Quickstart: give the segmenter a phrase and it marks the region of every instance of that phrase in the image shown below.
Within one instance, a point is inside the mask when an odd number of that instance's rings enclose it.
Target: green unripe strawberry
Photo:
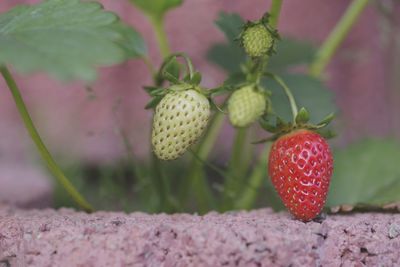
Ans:
[[[243,33],[241,38],[242,45],[244,49],[248,56],[253,57],[259,57],[264,55],[268,53],[272,49],[274,42],[274,37],[263,24],[256,24],[246,28]]]
[[[266,95],[262,92],[258,91],[257,88],[251,85],[247,85],[235,91],[231,96],[228,101],[228,107],[229,117],[232,125],[236,127],[243,127],[247,126],[252,123],[260,117],[265,111],[267,107],[266,102]]]
[[[152,134],[152,144],[154,152],[159,159],[166,160],[174,160],[180,156],[194,143],[198,140],[207,124],[210,116],[210,105],[209,101],[204,95],[193,89],[187,90],[168,92],[156,107],[155,114],[153,119]]]

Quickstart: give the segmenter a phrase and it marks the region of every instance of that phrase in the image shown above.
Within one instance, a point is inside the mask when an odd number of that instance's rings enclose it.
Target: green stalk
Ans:
[[[238,198],[234,204],[234,209],[249,209],[253,207],[258,195],[260,186],[261,186],[262,182],[265,178],[266,174],[267,164],[268,155],[269,155],[270,146],[269,144],[264,147],[257,164],[248,180],[248,183],[240,197]]]
[[[163,211],[166,212],[172,212],[176,210],[177,206],[171,194],[170,184],[168,178],[163,170],[162,165],[162,161],[157,158],[153,152],[152,154],[153,169],[154,173],[153,176],[154,182],[159,200],[159,212]]]
[[[24,124],[41,155],[43,159],[46,163],[48,168],[77,204],[84,210],[88,212],[92,212],[93,208],[86,200],[77,190],[64,174],[61,169],[57,164],[43,142],[32,121],[22,97],[19,89],[15,81],[6,66],[1,66],[0,71],[9,88],[11,92],[15,102],[18,110],[23,120]]]
[[[246,167],[244,163],[244,158],[246,158],[245,148],[248,144],[247,139],[249,131],[249,129],[247,128],[241,128],[236,130],[235,138],[232,157],[231,156],[230,162],[230,166],[229,168],[233,174],[236,174],[236,176],[241,176],[245,171]]]
[[[157,42],[158,42],[161,54],[165,59],[170,53],[170,49],[168,41],[167,35],[164,28],[164,17],[150,17],[150,20],[156,35]]]
[[[159,159],[151,151],[150,153],[152,154],[151,159],[153,170],[153,180],[152,182],[155,188],[159,202],[159,211],[170,211],[171,209],[169,184],[166,176],[164,172],[162,171]],[[163,58],[167,58],[170,54],[170,50],[168,40],[166,33],[164,29],[164,17],[163,16],[159,17],[150,17],[150,21],[153,27],[156,37],[160,52]],[[154,84],[158,84],[158,73],[153,72],[153,76]]]
[[[244,173],[240,174],[238,170],[238,166],[240,166],[240,162],[243,158],[242,157],[244,141],[245,132],[239,132],[242,130],[238,130],[237,135],[235,139],[233,147],[234,147],[230,165],[229,166],[229,174],[228,179],[225,183],[225,191],[223,204],[225,209],[229,205],[235,206],[235,203],[231,204],[229,200],[233,198],[228,196],[231,194],[240,194],[239,190],[240,191],[243,186],[240,180],[240,175],[245,175]],[[264,72],[268,64],[268,56],[264,56],[259,62],[254,62],[255,67],[251,76],[247,79],[251,82],[259,83]],[[283,2],[282,0],[273,0],[269,12],[270,16],[269,21],[270,27],[276,28],[278,24],[279,17],[281,10]],[[247,188],[247,186],[243,194],[245,198],[251,198],[249,191],[255,192],[255,188]],[[254,179],[262,179],[262,173],[254,171],[251,177]],[[297,115],[297,108],[298,107],[294,106],[296,110]],[[246,169],[247,165],[242,168]],[[293,99],[293,96],[290,97]]]
[[[272,74],[266,74],[271,77],[281,86],[285,93],[287,97],[291,107],[291,110],[293,118],[293,124],[296,125],[296,119],[298,112],[298,108],[294,97],[290,89],[287,85],[279,76]]]
[[[198,145],[195,152],[200,161],[195,157],[193,157],[190,166],[189,170],[190,170],[188,177],[182,182],[180,190],[180,197],[179,199],[181,203],[187,203],[187,201],[190,185],[195,190],[197,202],[199,203],[200,209],[202,211],[206,211],[208,206],[215,207],[215,201],[213,197],[210,189],[205,181],[205,177],[204,172],[202,168],[203,165],[201,161],[206,161],[213,147],[221,129],[224,121],[224,114],[217,112],[212,120],[204,137]]]
[[[228,169],[229,171],[225,181],[224,182],[223,201],[222,206],[223,204],[222,210],[227,210],[232,208],[231,201],[236,194],[238,189],[240,189],[241,180],[243,182],[242,176],[245,175],[245,170],[247,169],[246,162],[243,162],[246,155],[245,147],[247,144],[247,138],[248,128],[240,128],[235,130],[235,136],[233,144],[233,148],[231,152],[231,156]]]
[[[311,76],[316,77],[320,77],[323,71],[342,42],[368,3],[368,0],[353,0],[342,17],[328,37],[320,48],[313,63],[311,65],[309,71]]]
[[[276,28],[278,24],[279,18],[280,13],[282,5],[282,0],[273,0],[271,4],[270,12],[270,16],[269,23],[273,28]]]

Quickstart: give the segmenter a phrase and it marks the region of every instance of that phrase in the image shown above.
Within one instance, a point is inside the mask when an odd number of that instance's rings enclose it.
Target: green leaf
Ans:
[[[297,102],[298,106],[305,107],[309,111],[311,122],[315,122],[336,110],[333,100],[333,93],[320,81],[307,75],[301,74],[282,74],[281,77],[287,84],[291,90]],[[279,85],[270,79],[265,79],[264,84],[268,89],[272,91],[271,102],[272,100],[274,111],[286,121],[291,121],[291,112],[287,97]]]
[[[310,115],[308,111],[303,107],[298,111],[298,113],[295,119],[297,124],[304,124],[308,122],[310,117]]]
[[[231,73],[240,71],[240,65],[244,62],[246,58],[245,54],[243,50],[240,46],[235,40],[239,35],[242,27],[244,23],[243,19],[237,14],[229,14],[221,12],[218,18],[215,23],[220,30],[224,33],[228,43],[224,44],[217,44],[212,47],[208,52],[207,56],[210,61],[215,63],[219,66]]]
[[[121,33],[122,34],[122,38],[116,42],[125,50],[125,51],[128,57],[133,58],[142,57],[146,56],[148,52],[147,47],[144,40],[140,34],[133,28],[129,26],[125,25],[121,23],[117,23],[115,29]]]
[[[318,123],[318,126],[322,126],[324,127],[332,122],[335,117],[335,113],[330,113],[330,114],[326,116],[323,120]]]
[[[191,84],[198,85],[201,83],[202,77],[201,73],[199,72],[195,72],[192,79],[187,82],[190,82]]]
[[[228,41],[233,42],[234,42],[236,38],[240,35],[243,26],[245,22],[243,20],[238,14],[233,13],[229,14],[224,12],[220,12],[218,19],[214,22],[218,27],[225,35]]]
[[[267,131],[271,133],[277,133],[280,129],[276,126],[276,122],[274,125],[270,120],[268,120],[271,116],[266,117],[268,118],[261,118],[259,121],[260,126]]]
[[[162,99],[163,99],[164,95],[160,96],[156,96],[151,99],[145,107],[145,109],[151,109],[155,108]]]
[[[76,0],[49,0],[33,6],[19,6],[0,16],[0,64],[12,64],[16,70],[21,72],[46,71],[60,79],[74,79],[93,80],[96,76],[95,66],[110,65],[121,62],[129,56],[122,46],[129,46],[124,41],[124,32],[121,28],[118,17],[113,13],[104,11],[101,5],[95,2],[84,2]],[[134,38],[131,36],[132,43]]]
[[[332,178],[328,200],[328,206],[335,206],[344,204],[348,204],[352,205],[356,204],[381,205],[392,202],[400,201],[400,170],[399,166],[400,152],[400,143],[392,140],[365,140],[338,151],[334,155],[334,173]]]
[[[281,41],[277,42],[278,53],[271,56],[268,65],[268,70],[272,72],[279,73],[285,72],[291,67],[303,64],[306,64],[310,62],[314,54],[313,48],[306,43],[283,38]],[[211,47],[207,54],[207,58],[218,66],[230,73],[239,72],[240,70],[240,65],[244,63],[246,59],[246,56],[242,48],[235,42],[231,42],[226,44],[216,44]],[[296,47],[298,44],[299,48]]]
[[[272,72],[279,73],[285,71],[289,68],[294,66],[311,63],[314,57],[316,52],[316,48],[306,41],[302,41],[291,38],[283,38],[282,40],[277,42],[277,53],[270,57],[268,65],[268,70]]]
[[[183,2],[183,0],[130,0],[133,4],[139,8],[149,16],[152,17],[156,18],[160,18],[164,16],[164,15],[168,10],[181,5]]]
[[[218,66],[230,73],[235,73],[240,72],[241,68],[240,69],[241,64],[245,62],[246,56],[244,51],[240,48],[238,44],[234,43],[227,44],[214,44],[208,52],[207,55],[208,60],[214,63]]]
[[[225,35],[228,41],[226,44],[216,44],[209,49],[207,58],[230,73],[240,71],[240,65],[245,62],[246,56],[243,50],[235,40],[239,35],[245,22],[238,14],[233,14],[221,13],[215,23],[218,27]],[[279,73],[286,71],[291,67],[303,64],[307,64],[311,62],[314,57],[316,51],[315,47],[308,42],[297,40],[293,38],[285,38],[285,37],[276,43],[276,49],[278,53],[271,56],[268,65],[268,71]]]

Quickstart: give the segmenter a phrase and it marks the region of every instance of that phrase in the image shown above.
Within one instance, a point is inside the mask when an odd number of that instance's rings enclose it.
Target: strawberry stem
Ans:
[[[234,204],[234,209],[248,209],[252,208],[256,200],[258,191],[261,185],[265,178],[267,169],[266,164],[267,166],[267,161],[270,149],[270,143],[264,146],[257,163],[248,179],[247,186],[245,186],[243,191],[241,195],[237,199]]]
[[[270,13],[269,23],[272,28],[276,28],[279,20],[279,17],[282,5],[282,0],[273,0],[271,4]]]
[[[156,80],[158,84],[161,84],[164,80],[165,72],[164,74],[165,69],[174,59],[178,57],[182,57],[185,60],[187,69],[189,76],[190,79],[192,79],[194,75],[194,68],[191,60],[186,54],[182,52],[177,52],[179,53],[174,53],[165,58],[165,59],[162,64],[158,73]]]
[[[237,175],[232,177],[233,172],[228,172],[232,174],[228,176],[238,185],[233,193],[241,196],[238,200],[231,203],[231,208],[239,208],[237,209],[249,208],[253,205],[256,198],[258,190],[265,175],[265,163],[269,150],[269,146],[266,145],[261,155],[258,163],[251,175],[249,182],[236,179],[241,177]],[[256,60],[252,59],[251,63],[253,64],[250,69],[247,79],[248,82],[252,82],[259,84],[261,79],[268,64],[269,59],[269,55],[266,55],[261,58]],[[281,9],[283,2],[282,0],[272,0],[269,15],[269,26],[275,29],[277,27]],[[244,147],[241,143],[240,135],[245,133],[236,132],[237,136],[234,143],[234,149],[232,159],[239,156],[234,153],[242,154],[243,152],[240,147]],[[229,165],[231,171],[236,169],[235,164]],[[290,99],[292,104],[294,99],[289,90]],[[297,107],[295,103],[294,104],[295,113],[297,113]],[[225,187],[230,185],[229,181],[226,181]],[[224,189],[230,191],[230,187]],[[246,131],[247,129],[242,130]],[[245,169],[247,166],[244,166]]]
[[[233,208],[233,202],[242,186],[241,182],[246,180],[242,178],[247,175],[247,173],[251,156],[249,156],[251,153],[248,140],[249,128],[238,128],[235,132],[234,144],[231,152],[231,156],[228,167],[228,172],[225,178],[223,191],[222,212]]]
[[[170,49],[168,41],[167,35],[164,28],[164,16],[160,17],[150,17],[150,21],[153,27],[160,50],[162,57],[165,58],[170,54]]]
[[[265,76],[271,77],[274,80],[281,86],[285,93],[289,101],[291,108],[293,119],[293,125],[296,125],[296,119],[298,112],[298,108],[294,97],[290,89],[284,81],[278,76],[274,74],[270,73],[265,73]]]
[[[316,77],[320,77],[323,71],[340,45],[343,41],[362,12],[368,3],[368,0],[354,0],[350,5],[342,17],[328,37],[320,48],[313,63],[311,65],[309,71],[311,76]]]
[[[214,146],[222,127],[225,120],[224,114],[220,112],[216,112],[213,117],[207,130],[203,138],[199,143],[194,150],[194,154],[198,156],[193,158],[190,164],[190,171],[188,175],[183,181],[180,187],[180,193],[179,199],[181,203],[188,203],[187,199],[190,192],[188,188],[192,188],[196,192],[195,196],[202,212],[206,211],[205,206],[202,200],[207,199],[208,206],[215,206],[215,200],[212,194],[210,189],[204,181],[204,176],[205,176],[202,162],[206,162],[211,151]],[[199,188],[200,185],[203,188]]]
[[[92,206],[88,202],[77,190],[74,186],[64,174],[53,158],[49,151],[43,142],[38,132],[35,127],[24,102],[19,89],[14,79],[9,71],[6,66],[0,66],[0,71],[9,88],[11,92],[15,102],[18,110],[23,120],[24,124],[37,148],[39,151],[42,158],[46,163],[48,168],[53,174],[57,179],[58,181],[70,195],[75,202],[84,210],[88,212],[92,212],[93,210]]]

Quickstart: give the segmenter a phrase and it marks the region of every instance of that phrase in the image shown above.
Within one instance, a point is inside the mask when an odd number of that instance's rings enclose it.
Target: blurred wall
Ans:
[[[108,68],[101,71],[99,79],[92,87],[92,91],[88,91],[80,84],[63,84],[42,74],[21,77],[17,79],[34,120],[49,147],[59,158],[66,160],[96,162],[107,162],[124,155],[123,141],[119,133],[122,130],[130,140],[137,155],[147,154],[148,148],[151,113],[143,109],[148,98],[141,87],[152,82],[142,61],[134,60],[117,67]],[[345,142],[352,141],[366,135],[400,135],[400,87],[399,76],[400,66],[400,1],[386,1],[372,2],[352,31],[330,65],[327,74],[327,83],[337,95],[337,103],[344,119],[338,123],[341,134],[340,141]],[[166,29],[170,37],[171,47],[176,51],[185,51],[192,57],[197,68],[203,72],[204,86],[217,86],[224,78],[224,73],[205,59],[205,54],[213,43],[224,41],[224,37],[216,28],[213,22],[220,11],[237,12],[247,19],[258,19],[269,6],[269,0],[236,1],[230,0],[185,0],[183,6],[169,13],[167,17]],[[350,2],[349,0],[326,1],[312,0],[305,1],[285,0],[279,27],[282,34],[313,41],[318,44],[325,38]],[[9,92],[0,78],[0,160],[29,160],[34,156],[31,143],[21,122]],[[101,0],[105,7],[118,13],[122,18],[141,32],[148,44],[152,59],[158,64],[160,59],[152,30],[146,18],[125,0]],[[1,0],[0,10],[4,11],[18,3],[35,3],[39,1]],[[225,135],[229,137],[233,134],[228,126]],[[384,11],[393,4],[394,11]]]

